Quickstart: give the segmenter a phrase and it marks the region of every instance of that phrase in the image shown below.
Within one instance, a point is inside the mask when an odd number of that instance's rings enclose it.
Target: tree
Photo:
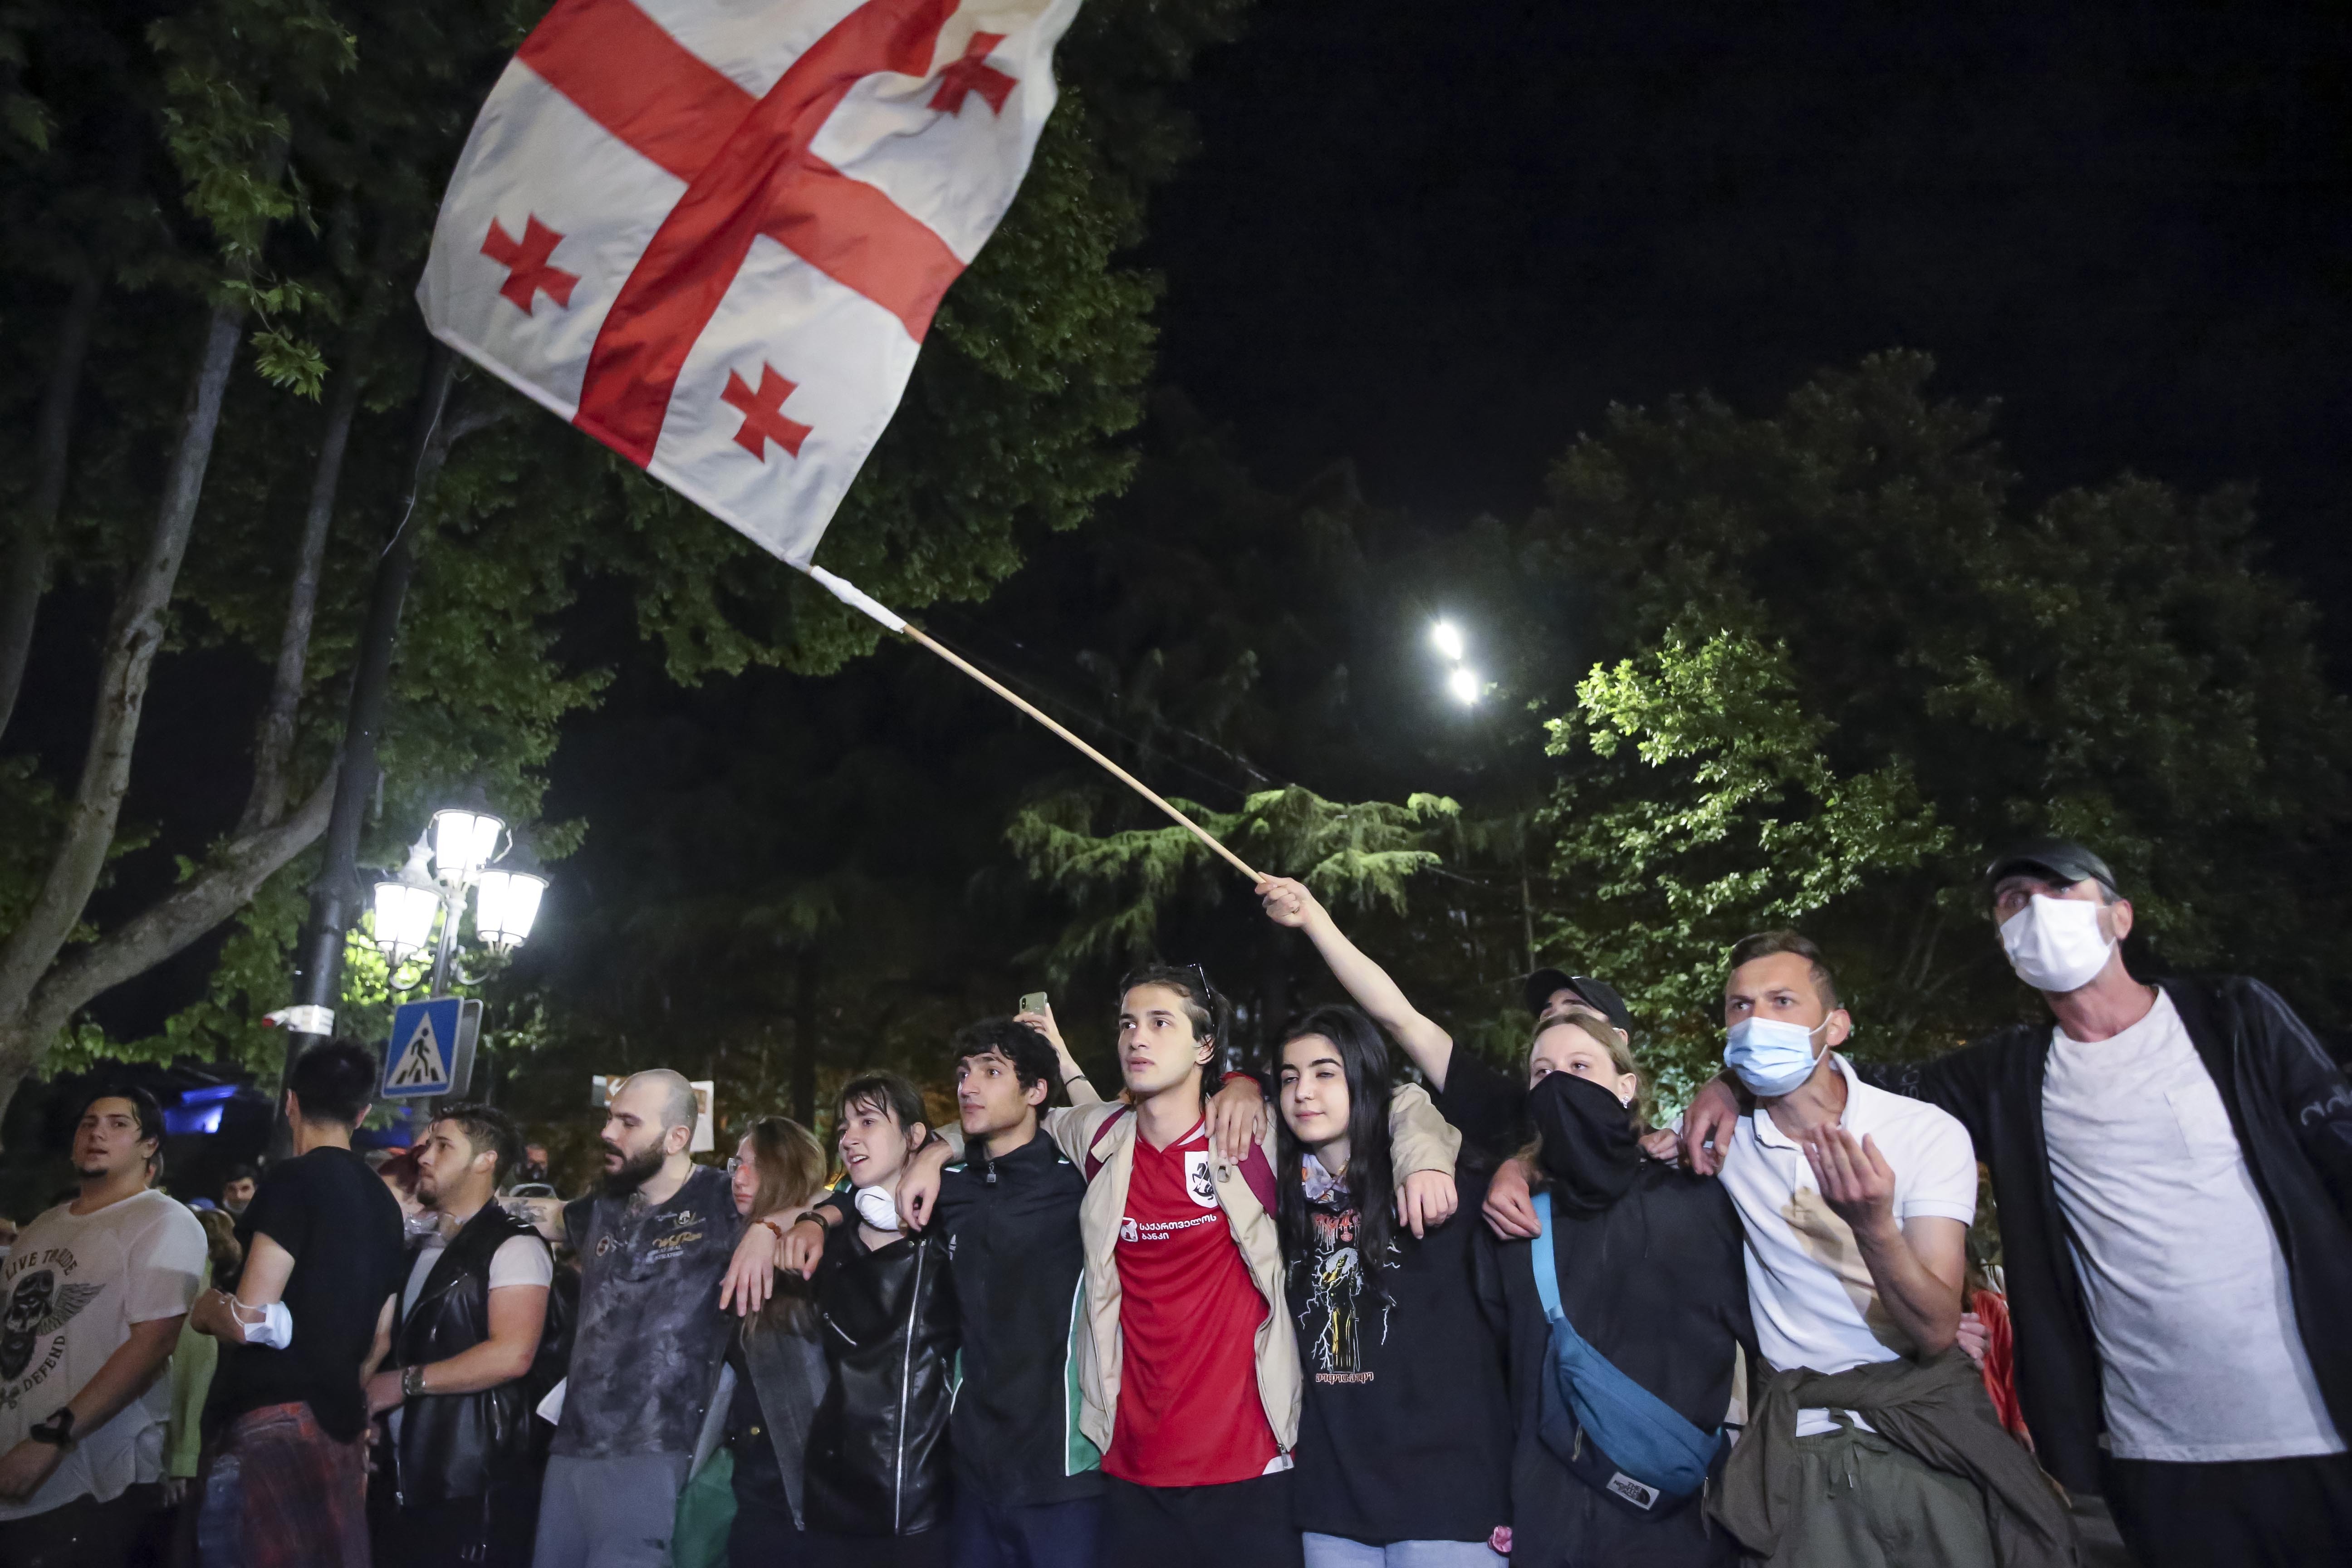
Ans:
[[[441,181],[488,83],[537,7],[494,11],[452,0],[354,0],[333,10],[289,0],[206,0],[112,61],[117,76],[165,82],[145,130],[185,165],[154,200],[169,228],[215,212],[279,221],[268,238],[238,238],[205,337],[205,448],[237,454],[227,483],[206,489],[206,542],[180,571],[197,511],[193,484],[171,490],[168,561],[127,607],[147,661],[173,637],[246,647],[276,667],[244,823],[184,865],[165,900],[102,932],[81,918],[104,866],[136,855],[111,814],[52,810],[46,893],[0,892],[0,908],[20,910],[0,956],[0,1104],[95,994],[194,941],[258,897],[244,936],[276,931],[273,900],[323,822],[340,686],[372,562],[394,528],[419,530],[423,555],[383,759],[394,779],[386,821],[446,781],[487,777],[505,810],[528,819],[560,715],[595,698],[604,667],[557,653],[561,618],[586,582],[622,581],[677,679],[761,663],[828,670],[872,647],[874,629],[637,472],[498,388],[460,389],[477,434],[452,451],[438,492],[412,517],[390,515],[383,498],[408,493],[397,438],[422,347],[396,286],[414,273]],[[991,247],[949,294],[901,415],[826,539],[826,563],[901,605],[983,594],[1021,560],[1023,534],[1074,527],[1129,470],[1117,438],[1139,414],[1155,284],[1116,256],[1140,235],[1145,193],[1182,151],[1183,124],[1158,90],[1238,16],[1237,0],[1184,0],[1176,5],[1092,7],[1064,46],[1066,92],[1024,189]],[[139,336],[100,314],[105,369],[79,423],[65,498],[68,554],[36,563],[87,582],[105,582],[139,553],[122,520],[153,500],[137,443],[159,421],[151,390],[172,334]],[[62,10],[20,34],[10,124],[78,112],[88,88],[57,64]],[[150,1045],[248,1055],[260,1046],[250,963],[185,1026]],[[254,363],[267,381],[301,395],[335,381],[323,427],[313,404],[232,378],[238,310],[257,313]],[[118,809],[137,720],[118,703],[104,751]],[[285,187],[228,172],[230,152],[293,171]],[[341,323],[336,367],[297,325]],[[352,68],[328,95],[317,50],[343,49]],[[128,5],[102,13],[116,35],[138,33]],[[44,176],[88,183],[79,164]],[[142,686],[145,663],[115,683]]]
[[[1555,733],[1565,766],[1553,803],[1552,840],[1566,893],[1553,937],[1615,963],[1678,1068],[1698,1066],[1715,1044],[1706,953],[1747,929],[1801,920],[1835,958],[1867,1052],[1910,1056],[1948,1047],[2030,1006],[1992,943],[1976,884],[1990,853],[2044,829],[2084,838],[2111,858],[2141,914],[2138,962],[2158,968],[2219,966],[2261,972],[2323,1022],[2344,1016],[2344,894],[2335,872],[2352,798],[2352,721],[2319,673],[2310,608],[2260,569],[2249,495],[2237,489],[2193,499],[2133,475],[2029,503],[1990,435],[1995,409],[1930,397],[1926,356],[1894,353],[1813,378],[1769,416],[1744,416],[1706,395],[1675,400],[1654,413],[1620,407],[1560,460],[1527,549],[1538,577],[1589,584],[1605,637],[1633,661],[1593,675]]]

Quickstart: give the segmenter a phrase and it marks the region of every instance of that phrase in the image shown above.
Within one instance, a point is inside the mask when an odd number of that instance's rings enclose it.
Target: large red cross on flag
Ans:
[[[1055,97],[1050,57],[1078,0],[555,0],[488,98],[445,195],[418,300],[435,334],[793,564],[806,568],[824,529],[896,407],[939,300],[982,245],[1012,201]]]

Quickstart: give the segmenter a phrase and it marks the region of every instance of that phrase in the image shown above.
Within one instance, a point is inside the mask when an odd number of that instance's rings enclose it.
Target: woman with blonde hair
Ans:
[[[780,1270],[764,1307],[744,1322],[727,1357],[736,1379],[725,1422],[725,1441],[733,1457],[732,1485],[737,1508],[727,1541],[730,1568],[764,1568],[798,1560],[803,1526],[803,1461],[810,1423],[826,1388],[826,1362],[815,1334],[815,1314],[811,1289],[796,1272]],[[744,1217],[804,1209],[823,1190],[826,1170],[825,1153],[810,1130],[787,1118],[769,1115],[750,1122],[728,1167],[736,1210]]]

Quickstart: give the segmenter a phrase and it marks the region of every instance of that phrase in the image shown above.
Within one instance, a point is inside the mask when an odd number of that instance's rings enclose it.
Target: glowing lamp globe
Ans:
[[[501,952],[509,952],[528,939],[547,885],[544,878],[531,873],[492,869],[482,872],[478,884],[475,923],[477,938]]]
[[[395,965],[425,949],[431,940],[435,917],[441,905],[436,889],[404,879],[377,881],[373,891],[374,942],[388,962]]]
[[[498,856],[499,840],[505,828],[504,821],[492,815],[452,807],[435,813],[430,829],[434,874],[446,883],[458,884],[470,881]]]

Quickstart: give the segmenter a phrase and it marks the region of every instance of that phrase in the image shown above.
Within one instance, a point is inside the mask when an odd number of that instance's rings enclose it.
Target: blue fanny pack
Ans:
[[[1542,1380],[1539,1433],[1542,1441],[1579,1479],[1635,1514],[1653,1518],[1671,1511],[1698,1493],[1729,1442],[1722,1430],[1706,1434],[1611,1363],[1579,1334],[1561,1309],[1552,1237],[1550,1194],[1542,1192],[1532,1199],[1541,1229],[1531,1246],[1531,1258],[1538,1293],[1550,1327],[1549,1375]]]

